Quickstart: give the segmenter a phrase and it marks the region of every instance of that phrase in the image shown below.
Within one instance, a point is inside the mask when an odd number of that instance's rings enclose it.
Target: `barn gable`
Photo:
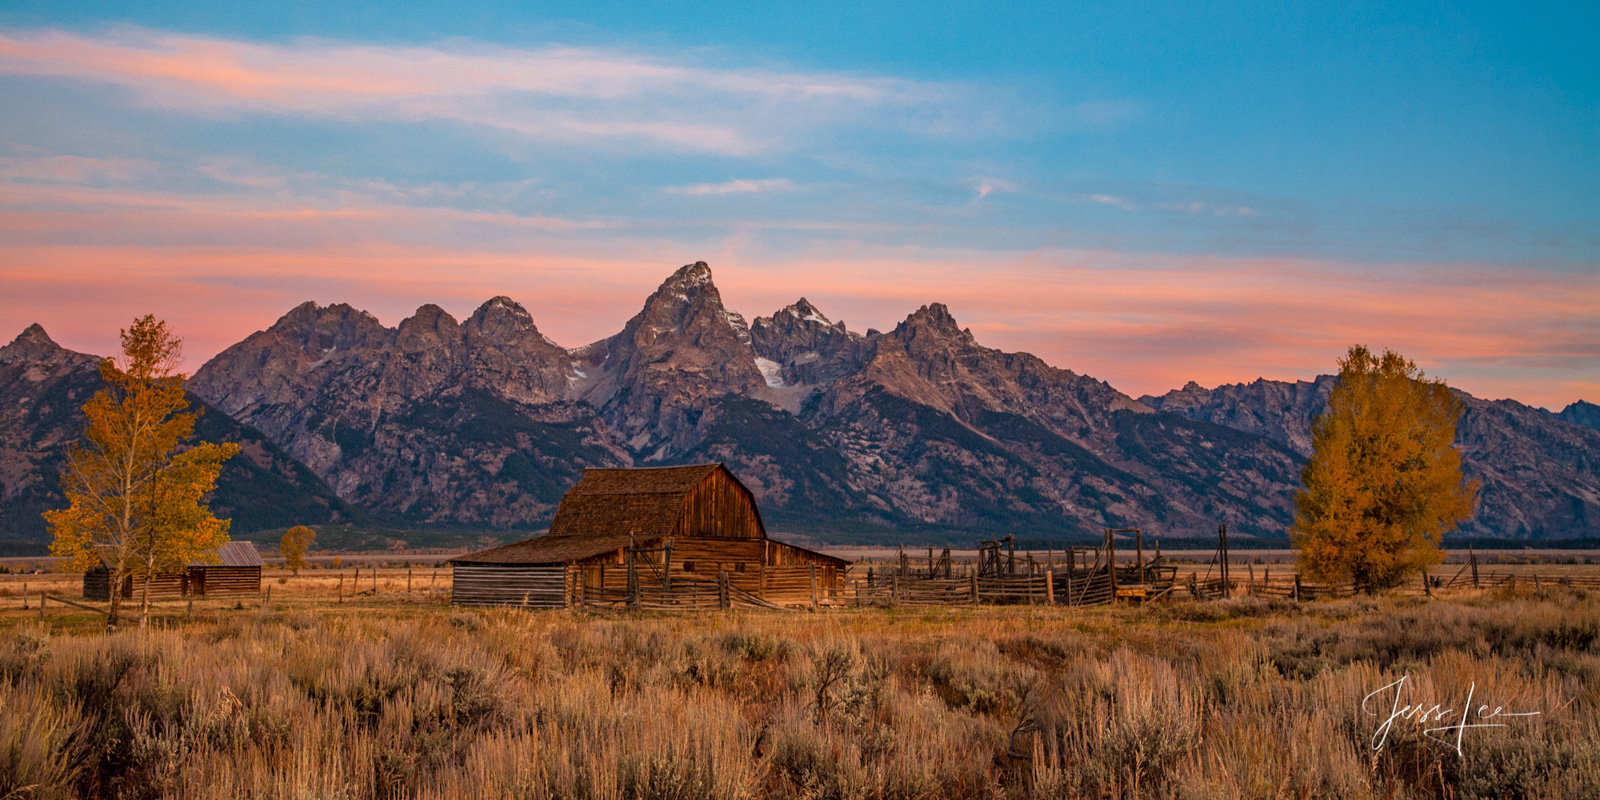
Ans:
[[[565,495],[550,526],[549,537],[627,535],[639,537],[683,537],[729,539],[763,539],[768,538],[753,495],[721,463],[691,466],[630,469],[586,469],[583,478]]]

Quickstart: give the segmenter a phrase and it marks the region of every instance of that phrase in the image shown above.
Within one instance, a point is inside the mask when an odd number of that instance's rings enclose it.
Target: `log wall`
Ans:
[[[261,570],[260,566],[242,567],[220,566],[205,566],[203,567],[191,567],[189,571],[189,591],[191,595],[201,597],[214,597],[261,594]]]
[[[498,605],[525,606],[535,608],[560,608],[566,605],[569,587],[566,567],[562,565],[504,565],[458,564],[453,567],[452,580],[452,604],[481,606]]]

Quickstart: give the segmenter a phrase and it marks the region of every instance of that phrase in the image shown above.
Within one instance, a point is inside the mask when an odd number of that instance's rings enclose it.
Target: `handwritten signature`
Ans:
[[[1401,705],[1409,674],[1368,694],[1362,701],[1362,711],[1369,716],[1382,717],[1383,713],[1369,708],[1375,698],[1392,689],[1393,697],[1387,716],[1372,736],[1373,751],[1381,749],[1386,742],[1390,732],[1397,723],[1410,723],[1422,727],[1423,736],[1453,748],[1463,758],[1462,744],[1466,730],[1470,728],[1501,728],[1509,726],[1507,722],[1496,721],[1507,718],[1536,716],[1543,712],[1510,712],[1497,705],[1481,704],[1473,709],[1473,699],[1476,689],[1475,682],[1470,684],[1466,699],[1459,712],[1453,707],[1444,707],[1441,703],[1429,706],[1422,703]]]

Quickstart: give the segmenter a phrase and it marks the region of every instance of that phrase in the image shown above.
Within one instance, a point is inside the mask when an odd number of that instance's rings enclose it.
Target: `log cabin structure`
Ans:
[[[588,604],[639,604],[641,594],[651,594],[665,604],[720,586],[725,607],[729,591],[763,605],[819,605],[843,601],[845,560],[775,540],[768,536],[753,494],[721,463],[692,466],[621,469],[589,469],[561,501],[547,535],[453,558],[452,603],[458,605],[513,605],[549,608]]]
[[[227,542],[211,553],[215,558],[215,564],[206,559],[198,560],[180,571],[158,573],[152,576],[149,585],[151,599],[198,598],[260,594],[261,572],[264,562],[251,542]],[[83,597],[90,600],[109,601],[110,569],[103,563],[83,574]],[[124,576],[121,593],[124,598],[133,598],[143,591],[143,575],[130,572]]]

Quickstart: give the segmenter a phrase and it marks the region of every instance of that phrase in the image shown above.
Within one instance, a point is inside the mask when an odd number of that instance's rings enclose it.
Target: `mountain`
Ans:
[[[526,309],[505,297],[489,299],[463,324],[435,305],[424,305],[393,330],[348,305],[300,304],[267,330],[252,335],[204,364],[189,382],[190,389],[236,419],[260,430],[333,486],[340,496],[387,519],[504,528],[549,518],[563,494],[587,466],[613,466],[628,460],[587,404],[567,401],[576,374],[569,354],[539,333]]]
[[[1593,429],[1600,430],[1600,405],[1580,400],[1569,405],[1559,413],[1559,417],[1563,420],[1588,427]]]
[[[97,369],[101,358],[61,348],[35,323],[0,350],[0,541],[44,542],[49,538],[40,512],[66,505],[58,483],[67,448],[83,435],[82,404],[103,386]],[[277,447],[269,438],[190,396],[191,407],[200,412],[195,434],[203,440],[238,442],[242,453],[225,463],[210,504],[215,514],[232,519],[235,535],[305,522],[343,522],[363,520],[366,515],[343,500],[312,471]]]
[[[498,530],[542,527],[584,467],[666,465],[723,460],[756,494],[769,524],[835,541],[971,540],[975,535],[1014,532],[1029,538],[1095,536],[1106,527],[1138,527],[1168,535],[1208,536],[1220,522],[1238,534],[1280,538],[1292,520],[1294,494],[1310,443],[1309,424],[1325,402],[1332,378],[1296,383],[1262,381],[1207,390],[1194,384],[1160,397],[1133,398],[1092,377],[1051,366],[1035,356],[986,348],[938,302],[921,307],[888,332],[850,330],[805,298],[751,322],[725,306],[704,261],[676,269],[614,335],[569,351],[540,333],[528,311],[507,297],[490,298],[464,322],[429,304],[392,328],[348,305],[304,304],[207,362],[188,382],[191,390],[245,431],[255,431],[348,503],[384,523]],[[1467,531],[1489,536],[1564,537],[1595,534],[1599,432],[1510,401],[1485,402],[1461,393],[1467,408],[1459,436],[1469,473],[1485,482],[1480,512]],[[67,354],[29,360],[40,375],[77,375]],[[20,438],[45,449],[68,432],[33,423]],[[88,388],[60,377],[63,401],[68,404]],[[40,469],[0,465],[0,469],[40,476],[29,487],[51,484]]]
[[[1453,389],[1464,409],[1457,426],[1456,445],[1461,449],[1464,474],[1482,483],[1475,518],[1462,526],[1461,534],[1502,538],[1578,538],[1600,536],[1600,430],[1576,423],[1582,412],[1560,416],[1510,400],[1487,401]],[[1325,374],[1312,381],[1286,382],[1264,380],[1205,389],[1193,383],[1162,396],[1141,398],[1146,406],[1264,436],[1289,447],[1303,458],[1311,454],[1311,422],[1320,414],[1337,379]]]
[[[705,262],[674,271],[615,336],[566,352],[538,333],[526,312],[504,297],[492,300],[461,325],[429,305],[391,330],[351,307],[304,305],[202,366],[190,384],[203,398],[266,433],[354,502],[411,521],[499,526],[540,525],[583,466],[674,464],[708,460],[726,461],[757,494],[770,520],[823,534],[876,529],[923,531],[966,529],[1090,535],[1104,527],[1141,526],[1188,532],[1210,531],[1218,521],[1270,535],[1287,524],[1298,459],[1293,452],[1268,438],[1153,410],[1100,381],[1049,366],[1036,357],[983,348],[939,303],[923,307],[889,333],[855,334],[804,299],[752,324],[725,307]],[[500,325],[474,326],[492,311]]]

